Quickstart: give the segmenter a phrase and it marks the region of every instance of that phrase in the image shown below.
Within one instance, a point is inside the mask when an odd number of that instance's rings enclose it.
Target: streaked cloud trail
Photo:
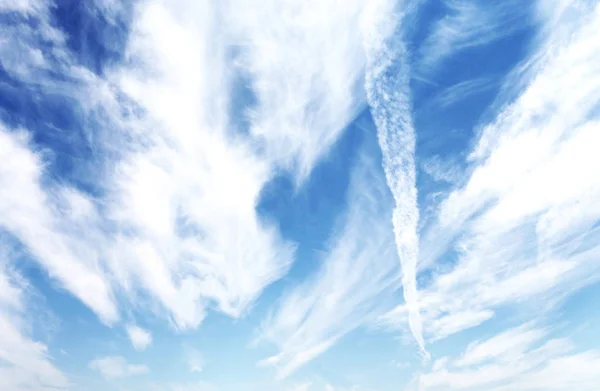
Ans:
[[[402,268],[402,281],[404,296],[409,314],[410,329],[422,352],[427,357],[422,329],[416,278],[418,258],[418,232],[419,211],[417,201],[415,155],[415,132],[412,120],[409,86],[409,68],[406,50],[399,29],[396,24],[405,10],[399,11],[395,8],[395,2],[374,2],[374,19],[370,21],[371,31],[365,36],[365,45],[367,60],[365,87],[368,101],[377,129],[378,137],[383,156],[383,166],[388,185],[394,197],[395,205],[392,219],[397,250]]]

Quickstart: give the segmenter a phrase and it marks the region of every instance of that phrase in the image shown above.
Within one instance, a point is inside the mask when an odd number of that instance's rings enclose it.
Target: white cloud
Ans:
[[[362,85],[364,58],[359,21],[366,2],[362,0],[345,1],[343,9],[337,0],[280,1],[268,0],[257,4],[244,1],[230,1],[226,21],[233,27],[231,32],[235,44],[241,44],[240,67],[249,74],[259,104],[249,112],[252,123],[249,130],[254,137],[264,143],[269,157],[279,164],[296,172],[301,178],[307,175],[314,164],[337,138],[342,130],[355,116],[363,104]]]
[[[96,254],[90,252],[78,237],[69,235],[69,223],[76,223],[67,219],[63,220],[52,193],[42,186],[43,174],[43,164],[41,158],[30,150],[28,134],[21,130],[10,130],[0,123],[0,158],[4,163],[0,170],[0,226],[15,234],[27,247],[49,274],[61,282],[65,288],[98,313],[101,318],[107,322],[114,322],[118,317],[117,310],[112,298],[110,286],[96,267]]]
[[[66,376],[60,370],[56,368],[45,344],[30,337],[28,331],[31,327],[26,317],[27,305],[26,301],[27,281],[6,267],[11,256],[4,243],[0,243],[0,363],[0,376],[3,390],[10,391],[41,390],[50,388],[59,389],[65,389],[69,387],[70,383]]]
[[[596,105],[600,98],[600,45],[594,37],[600,34],[600,7],[570,9],[570,16],[554,26],[561,33],[549,38],[532,57],[526,88],[512,104],[506,106],[493,122],[482,129],[480,139],[470,157],[472,168],[465,186],[452,191],[440,207],[438,221],[427,227],[421,241],[420,270],[431,269],[433,276],[420,294],[420,304],[427,337],[436,340],[477,325],[493,317],[496,307],[524,305],[534,314],[552,308],[568,294],[596,280],[599,274],[596,260],[600,254],[599,208],[600,188],[597,173],[600,169],[600,159],[593,146],[600,144],[600,123]],[[407,320],[407,307],[401,306],[383,318],[384,323],[400,326]],[[457,259],[455,265],[435,264],[444,253]],[[573,19],[573,12],[580,17]]]
[[[392,219],[398,255],[402,268],[402,283],[405,301],[408,309],[408,318],[410,329],[422,352],[427,356],[422,330],[422,323],[418,305],[418,295],[416,278],[419,240],[417,230],[419,218],[417,199],[415,157],[415,130],[412,122],[409,92],[409,71],[404,43],[392,36],[393,31],[390,27],[402,20],[401,14],[393,9],[394,2],[374,2],[373,10],[365,24],[370,25],[365,37],[365,49],[367,53],[367,62],[365,87],[368,101],[376,125],[379,142],[383,156],[383,166],[387,182],[395,201]]]
[[[443,158],[438,155],[433,156],[424,160],[421,165],[422,170],[435,181],[444,182],[451,184],[457,184],[464,174],[458,161],[454,158]],[[435,195],[442,194],[444,193],[438,193]]]
[[[17,12],[28,13],[39,9],[44,7],[43,4],[44,2],[40,0],[0,0],[0,11],[5,12]]]
[[[206,305],[215,303],[222,312],[239,317],[265,286],[285,273],[291,261],[292,247],[282,241],[274,228],[260,219],[255,210],[262,187],[271,177],[271,166],[255,152],[249,140],[233,136],[227,113],[228,70],[224,57],[225,43],[214,39],[220,14],[206,3],[185,2],[177,5],[149,2],[140,4],[127,49],[129,61],[143,66],[124,66],[114,75],[120,87],[149,114],[134,125],[132,151],[116,165],[111,181],[115,201],[110,207],[111,217],[123,227],[130,227],[130,234],[122,236],[113,256],[111,266],[124,286],[136,285],[153,297],[172,314],[174,323],[179,328],[196,327],[203,319]]]
[[[56,184],[34,145],[12,131],[1,130],[10,143],[3,147],[3,158],[18,155],[22,161],[3,166],[1,181],[15,181],[19,191],[0,194],[0,209],[12,211],[2,216],[0,224],[17,237],[53,278],[110,324],[120,319],[117,298],[165,317],[176,329],[195,328],[204,320],[208,306],[235,317],[243,315],[265,287],[285,274],[292,262],[294,245],[282,240],[275,226],[258,215],[255,209],[264,186],[282,167],[296,174],[299,185],[363,104],[360,88],[364,58],[356,26],[363,4],[359,1],[347,5],[344,12],[337,12],[337,2],[264,2],[257,6],[235,1],[220,5],[191,1],[168,3],[148,0],[136,3],[123,61],[105,69],[104,76],[95,75],[80,65],[67,47],[65,35],[51,24],[50,5],[19,7],[40,24],[38,31],[23,23],[6,26],[8,39],[0,42],[1,65],[16,79],[47,94],[70,98],[89,118],[88,146],[100,158],[80,168],[104,194],[93,199],[81,191]],[[230,115],[237,98],[231,91],[234,81],[246,76],[258,100],[245,114]],[[95,12],[105,12],[111,21],[122,10],[113,2],[91,5]],[[42,40],[52,47],[43,53],[35,52]],[[247,115],[249,129],[240,129],[240,118]],[[287,39],[292,38],[303,50],[292,50]],[[65,76],[55,79],[49,69]],[[32,53],[28,58],[13,53]],[[234,46],[239,53],[230,58]]]
[[[8,309],[19,310],[23,308],[24,304],[23,291],[15,284],[14,277],[7,275],[4,269],[6,267],[3,258],[2,268],[0,271],[0,304],[3,309]],[[0,248],[0,256],[4,258],[8,255],[4,253],[4,249]]]
[[[150,332],[135,325],[128,325],[126,329],[128,336],[132,344],[136,350],[145,350],[152,342],[152,335]]]
[[[493,87],[493,81],[489,78],[476,78],[474,79],[464,80],[446,88],[436,95],[429,104],[443,108],[447,108],[455,104],[461,100],[468,98],[469,96],[477,94]]]
[[[271,365],[277,368],[280,377],[284,377],[330,348],[338,339],[376,315],[382,304],[384,293],[399,286],[397,258],[394,245],[392,226],[389,217],[392,206],[392,201],[377,163],[374,159],[363,155],[354,170],[348,201],[348,209],[341,223],[339,232],[334,235],[331,248],[322,261],[318,270],[304,282],[285,293],[276,309],[263,325],[261,338],[273,342],[279,350],[277,354],[263,361],[262,365]]]
[[[524,374],[516,378],[511,386],[504,386],[496,387],[494,391],[517,389],[522,390],[571,390],[575,389],[583,391],[595,391],[600,381],[600,353],[596,351],[588,351],[582,353],[558,357],[548,361],[541,369]]]
[[[109,356],[95,359],[88,364],[89,368],[100,372],[104,378],[108,380],[133,376],[146,374],[149,373],[149,369],[145,365],[133,364],[129,364],[126,359],[120,356]]]
[[[469,0],[444,0],[444,4],[447,14],[435,23],[428,37],[421,47],[416,69],[422,72],[430,72],[435,70],[441,62],[453,54],[464,49],[487,44],[511,34],[525,27],[530,19],[529,13],[531,5],[516,1],[505,1],[498,3],[481,3]]]
[[[547,334],[546,330],[538,328],[532,328],[531,325],[525,325],[520,327],[514,328],[494,336],[487,340],[480,342],[471,343],[464,354],[454,363],[457,367],[461,367],[477,365],[485,362],[489,360],[512,359],[516,356],[522,355],[523,350],[544,338]]]
[[[422,390],[445,390],[449,389],[466,390],[572,390],[593,390],[600,380],[600,356],[597,351],[575,352],[569,340],[558,338],[549,338],[549,330],[537,327],[532,324],[526,324],[505,331],[489,339],[472,343],[460,357],[452,359],[447,357],[440,360],[431,371],[420,376],[419,382]]]
[[[66,45],[66,36],[52,25],[49,6],[20,8],[43,27],[34,32],[26,23],[10,26],[10,39],[1,42],[2,66],[16,79],[45,93],[68,97],[90,118],[89,146],[101,159],[85,168],[103,195],[93,198],[79,190],[58,184],[25,133],[2,129],[2,160],[11,162],[0,173],[0,183],[11,182],[11,192],[0,192],[0,224],[15,236],[51,276],[110,325],[119,320],[120,301],[165,317],[178,330],[198,327],[210,307],[234,317],[242,316],[266,286],[286,274],[293,259],[294,245],[283,241],[274,225],[257,214],[256,209],[263,187],[282,169],[293,173],[299,186],[364,104],[363,88],[364,52],[359,24],[366,1],[347,2],[341,10],[337,1],[267,1],[258,5],[236,0],[221,4],[191,1],[165,2],[149,0],[135,3],[123,61],[96,75],[79,65]],[[245,112],[230,116],[237,98],[231,90],[240,77],[247,78],[257,101]],[[338,259],[341,276],[353,277],[352,286],[360,285],[359,276],[345,267],[347,256],[341,248],[331,258]],[[388,273],[379,271],[357,303],[370,300],[383,289],[375,285]],[[111,19],[120,11],[113,2],[94,6],[94,12],[108,12]],[[142,350],[148,339],[130,329],[128,333],[135,347]],[[351,304],[347,315],[355,326],[362,321]],[[42,53],[35,52],[41,41],[49,42],[52,50]],[[368,245],[373,254],[386,244],[378,239]],[[354,248],[361,267],[366,268],[367,255]],[[347,245],[358,232],[349,232],[341,245]],[[54,79],[48,69],[65,76]],[[30,53],[30,57],[12,55],[16,53]],[[331,280],[339,271],[329,271]],[[245,130],[241,117],[249,121]]]

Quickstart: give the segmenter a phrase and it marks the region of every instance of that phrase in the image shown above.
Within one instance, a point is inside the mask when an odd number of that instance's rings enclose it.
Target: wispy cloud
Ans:
[[[377,129],[378,137],[383,156],[383,166],[387,182],[395,201],[392,219],[398,255],[402,268],[402,283],[406,305],[408,309],[410,328],[422,352],[426,355],[425,344],[422,333],[422,325],[419,308],[416,280],[416,270],[418,258],[418,235],[417,230],[419,218],[417,199],[415,157],[415,131],[413,126],[408,82],[409,71],[404,44],[399,38],[394,36],[393,20],[402,18],[393,8],[394,2],[383,2],[384,6],[380,6],[374,19],[370,21],[373,26],[365,41],[368,62],[365,86],[368,101]]]
[[[429,105],[443,108],[447,108],[466,98],[492,88],[494,84],[491,78],[477,78],[468,80],[462,81],[444,89],[433,98]]]
[[[515,101],[504,109],[493,122],[482,129],[481,136],[470,158],[473,168],[465,186],[451,192],[440,208],[438,221],[426,230],[422,243],[421,269],[433,267],[441,255],[448,253],[457,259],[455,265],[440,266],[421,293],[421,307],[427,336],[435,340],[480,324],[494,316],[494,309],[501,305],[529,302],[532,309],[544,311],[561,301],[566,295],[595,280],[599,272],[595,262],[600,252],[598,224],[600,211],[596,206],[600,193],[600,183],[596,180],[600,162],[592,146],[597,145],[600,126],[596,105],[599,99],[600,49],[594,37],[599,33],[600,7],[570,9],[581,14],[576,23],[571,17],[560,20],[559,36],[553,36],[532,56],[535,60],[527,87]],[[408,308],[402,306],[387,316],[385,322],[396,324],[406,321]]]
[[[421,165],[421,169],[435,181],[451,183],[457,183],[463,173],[461,167],[456,160],[444,159],[437,155],[436,155],[424,161]]]
[[[73,200],[74,189],[68,189],[70,197],[63,199],[63,189],[59,187],[53,191],[43,186],[43,162],[39,155],[30,150],[29,134],[22,130],[10,130],[0,123],[0,158],[4,163],[0,169],[0,226],[16,235],[30,250],[40,264],[55,278],[62,282],[63,286],[96,312],[104,321],[113,322],[118,318],[116,307],[112,297],[110,285],[105,279],[101,271],[96,268],[97,260],[95,254],[90,254],[80,238],[70,235],[69,224],[77,225],[78,221],[74,221],[63,215],[58,207],[61,202],[70,210],[69,200]]]
[[[285,273],[291,261],[292,246],[282,242],[274,228],[261,220],[254,209],[262,187],[271,178],[271,166],[254,151],[248,140],[233,135],[227,114],[228,86],[224,56],[225,42],[213,39],[220,15],[208,3],[171,5],[152,2],[139,5],[127,49],[127,63],[113,74],[118,86],[147,113],[136,121],[129,130],[133,138],[123,159],[117,162],[109,180],[114,199],[109,208],[110,217],[122,229],[110,264],[123,286],[139,286],[172,314],[174,323],[181,328],[195,327],[202,321],[206,304],[215,303],[218,309],[232,316],[240,316],[266,285]],[[201,23],[190,15],[201,17]]]
[[[279,353],[263,361],[263,365],[272,365],[277,368],[280,376],[284,377],[330,348],[338,339],[375,316],[381,308],[383,293],[398,286],[396,256],[394,247],[392,227],[389,215],[393,206],[376,160],[363,155],[354,172],[348,199],[348,211],[341,221],[340,232],[334,236],[330,250],[324,258],[318,271],[306,281],[284,294],[274,313],[268,318],[263,327],[261,338],[276,343]]]
[[[12,191],[0,206],[11,210],[1,223],[28,247],[38,263],[110,325],[119,319],[119,304],[122,300],[165,317],[178,329],[198,327],[211,307],[235,317],[242,315],[266,286],[286,273],[293,259],[293,245],[282,240],[274,225],[260,217],[255,210],[263,187],[281,168],[295,175],[299,184],[364,104],[363,86],[364,48],[359,27],[365,6],[360,0],[346,4],[342,13],[336,1],[301,3],[264,2],[259,6],[233,1],[219,6],[213,3],[148,1],[136,3],[123,60],[100,75],[85,71],[70,54],[63,36],[53,26],[47,9],[32,8],[33,15],[53,33],[54,55],[42,61],[15,61],[5,66],[16,78],[48,91],[73,97],[94,96],[84,107],[95,122],[89,147],[102,158],[92,173],[101,195],[93,197],[77,189],[53,183],[42,157],[21,133],[3,132],[14,146],[8,153],[24,157],[3,174],[7,181],[25,181],[20,192],[35,196],[34,200],[15,199]],[[330,295],[332,303],[306,322],[307,341],[295,338],[285,345],[284,371],[294,369],[363,321],[375,297],[392,283],[393,255],[386,256],[380,271],[372,271],[366,262],[386,249],[387,225],[353,207],[348,224],[322,273],[321,292],[337,281],[348,280]],[[248,79],[249,93],[255,98],[238,117],[230,117],[237,97],[232,95],[232,82],[240,77]],[[345,314],[346,324],[329,318],[327,310],[341,300],[339,296],[350,299]],[[17,42],[33,50],[41,39],[31,31],[14,30]],[[59,84],[45,72],[47,61],[75,80],[72,84]],[[367,224],[381,235],[373,240],[360,239],[359,227]],[[149,340],[129,330],[134,346],[141,349]],[[379,209],[354,191],[354,203]],[[357,296],[352,295],[370,272],[375,273]],[[120,9],[108,7],[112,18]],[[364,242],[364,250],[356,246],[356,241]],[[358,272],[347,268],[355,262]]]
[[[445,357],[435,362],[431,371],[422,375],[419,382],[422,390],[443,390],[447,389],[468,390],[536,390],[540,389],[557,390],[575,389],[582,390],[592,390],[600,379],[598,372],[600,365],[600,354],[592,350],[578,353],[574,352],[572,344],[567,338],[549,338],[550,331],[546,328],[537,327],[532,324],[526,324],[505,331],[491,338],[470,344],[461,357],[451,358]]]
[[[453,54],[462,50],[477,46],[485,45],[509,35],[520,29],[524,28],[531,19],[529,13],[532,5],[513,0],[493,3],[483,3],[471,0],[445,0],[443,3],[446,9],[446,14],[434,24],[427,39],[420,48],[419,55],[417,62],[419,72],[428,72],[435,71],[442,62]]]
[[[365,5],[363,0],[347,0],[342,8],[337,0],[282,1],[268,0],[257,4],[241,1],[229,2],[227,21],[230,25],[234,44],[240,45],[241,51],[238,64],[249,76],[258,103],[247,112],[251,120],[250,133],[265,145],[267,156],[278,164],[295,172],[302,178],[307,175],[317,159],[321,157],[363,106],[362,81],[364,62],[364,55],[361,43],[361,31],[357,28]]]
[[[54,364],[45,344],[32,338],[27,331],[32,327],[28,322],[27,309],[27,281],[6,266],[10,263],[11,252],[3,241],[0,245],[0,360],[3,364],[0,368],[0,377],[3,389],[9,391],[20,391],[50,387],[60,389],[70,386],[70,382],[64,374]]]
[[[135,3],[123,60],[97,75],[80,65],[69,49],[65,34],[54,26],[49,2],[33,2],[9,10],[26,13],[41,26],[35,31],[26,22],[5,27],[12,39],[1,42],[3,68],[26,87],[69,98],[90,118],[86,145],[97,158],[81,168],[100,190],[93,196],[55,181],[44,158],[25,134],[3,129],[3,159],[21,159],[3,167],[2,180],[15,183],[10,193],[1,193],[2,226],[17,237],[52,277],[110,324],[118,320],[120,299],[167,317],[176,329],[198,327],[210,307],[235,317],[242,315],[267,285],[284,275],[292,262],[294,246],[282,240],[275,226],[254,211],[264,185],[281,169],[290,170],[301,182],[363,104],[360,88],[364,58],[355,27],[363,4],[355,1],[338,13],[336,1],[305,3],[264,2],[259,6],[233,1],[219,5],[213,3],[144,1]],[[104,12],[110,22],[124,10],[112,3],[95,4],[94,12]],[[250,99],[233,95],[232,83],[247,77]],[[232,112],[239,98],[246,109],[243,113]],[[39,53],[40,42],[52,46],[50,51]],[[287,40],[294,39],[294,50]]]
[[[108,356],[95,359],[88,364],[89,368],[100,372],[105,379],[109,380],[139,375],[150,373],[149,370],[145,365],[133,364],[128,363],[126,359],[120,356]]]

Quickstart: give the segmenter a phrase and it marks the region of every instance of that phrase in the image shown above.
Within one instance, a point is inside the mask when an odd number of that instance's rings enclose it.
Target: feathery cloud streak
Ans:
[[[348,198],[348,210],[341,220],[340,232],[334,236],[331,248],[315,275],[284,294],[279,304],[263,326],[260,338],[274,343],[279,348],[279,353],[263,361],[262,364],[276,366],[280,377],[284,377],[330,348],[338,339],[381,312],[380,303],[386,292],[398,287],[397,257],[394,251],[392,225],[389,219],[392,203],[376,159],[363,153],[354,170]]]
[[[433,72],[438,69],[441,63],[452,55],[465,49],[484,45],[507,36],[525,27],[530,21],[529,15],[531,4],[512,0],[488,4],[470,0],[445,0],[443,3],[447,13],[435,24],[427,39],[420,47],[417,65],[419,72]]]
[[[470,344],[461,356],[455,358],[443,357],[435,362],[431,371],[422,375],[419,380],[420,390],[444,390],[448,389],[465,390],[491,390],[495,391],[506,390],[560,390],[575,389],[585,391],[595,389],[599,381],[600,357],[599,352],[592,350],[578,353],[574,352],[572,342],[565,338],[551,338],[549,328],[537,327],[532,324],[526,324],[505,331],[490,338]]]
[[[7,244],[3,240],[0,244],[0,360],[3,364],[0,368],[0,377],[3,389],[9,391],[41,390],[50,388],[57,389],[63,389],[70,386],[70,382],[65,374],[60,371],[52,361],[45,344],[32,338],[27,331],[31,327],[27,313],[29,288],[25,279],[12,270],[8,265],[14,255]]]
[[[369,23],[369,29],[365,39],[367,62],[365,87],[368,101],[377,129],[378,137],[383,156],[383,166],[388,185],[394,197],[395,205],[392,218],[397,249],[402,268],[402,282],[406,304],[408,309],[410,329],[423,353],[427,355],[423,338],[416,281],[416,272],[418,257],[418,235],[417,231],[419,216],[417,200],[415,157],[415,133],[412,121],[408,82],[409,78],[406,50],[397,29],[396,24],[401,17],[394,8],[395,2],[381,2],[374,13],[378,13],[377,17]]]

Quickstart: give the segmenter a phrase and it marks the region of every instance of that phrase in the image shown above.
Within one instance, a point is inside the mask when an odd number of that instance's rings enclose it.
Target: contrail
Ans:
[[[368,102],[378,133],[378,138],[383,157],[383,165],[388,185],[395,199],[395,207],[393,213],[393,223],[397,252],[401,263],[403,291],[407,309],[410,329],[424,356],[428,357],[423,337],[422,325],[418,303],[418,295],[416,281],[416,269],[418,257],[418,228],[419,212],[417,202],[415,158],[415,132],[411,115],[411,104],[408,92],[409,86],[409,77],[406,50],[401,40],[396,36],[387,19],[393,17],[396,22],[401,19],[388,10],[379,13],[385,19],[375,18],[370,31],[366,33],[365,45],[367,60],[365,86]],[[393,33],[387,36],[386,31]]]

